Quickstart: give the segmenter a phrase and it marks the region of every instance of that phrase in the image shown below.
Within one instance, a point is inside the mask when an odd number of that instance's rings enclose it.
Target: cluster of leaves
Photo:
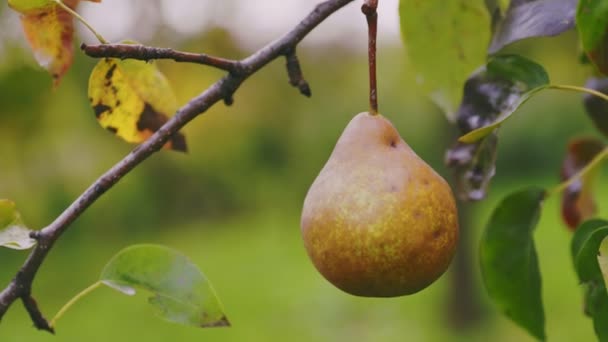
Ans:
[[[183,255],[169,248],[153,245],[137,245],[126,248],[113,257],[104,268],[98,281],[68,302],[51,321],[51,326],[79,299],[101,285],[105,285],[129,295],[134,295],[136,288],[152,293],[149,301],[157,310],[160,316],[173,322],[200,327],[229,326],[228,321],[213,288],[199,269]],[[88,93],[93,111],[101,126],[128,142],[139,143],[145,140],[161,127],[168,119],[168,115],[175,112],[178,106],[169,82],[154,64],[141,61],[104,58],[95,66],[90,75]],[[38,63],[50,73],[56,86],[73,63],[74,17],[89,25],[74,11],[80,0],[8,0],[10,7],[22,14],[21,19],[24,31]],[[0,199],[0,247],[24,250],[35,246],[37,233],[26,227],[13,202]],[[171,138],[165,147],[179,151],[187,151],[185,137],[178,133]],[[102,43],[107,43],[100,35],[96,34]],[[102,0],[87,0],[95,3]]]
[[[105,58],[100,61],[91,73],[88,88],[90,102],[99,124],[104,128],[130,143],[141,143],[161,127],[178,107],[174,93],[168,81],[155,64],[142,61]],[[9,6],[22,14],[21,21],[27,39],[38,63],[52,75],[56,87],[69,68],[73,61],[74,17],[80,20],[95,33],[101,43],[108,43],[104,38],[93,30],[90,25],[74,10],[81,0],[8,0]],[[187,149],[185,137],[180,134],[175,134],[165,147],[170,149],[185,152]],[[131,40],[122,43],[137,44]],[[86,0],[94,2],[101,2],[101,0]]]
[[[457,125],[463,135],[446,153],[446,163],[454,170],[458,195],[465,200],[480,200],[485,197],[490,180],[494,176],[499,127],[528,99],[546,89],[558,89],[585,92],[584,105],[591,119],[602,134],[608,134],[608,52],[608,2],[599,0],[518,0],[454,1],[448,6],[442,1],[401,0],[400,8],[402,32],[413,64],[419,72],[429,94]],[[545,340],[545,318],[542,300],[541,274],[532,233],[542,212],[542,203],[548,195],[562,194],[562,215],[565,223],[574,233],[571,246],[573,263],[580,281],[585,287],[585,313],[593,319],[596,334],[601,341],[608,341],[608,292],[605,285],[608,280],[608,221],[590,219],[597,213],[592,193],[592,183],[597,166],[608,156],[608,148],[600,138],[578,138],[569,142],[561,173],[562,183],[552,190],[531,187],[508,195],[496,208],[483,234],[480,249],[481,268],[486,289],[497,306],[505,315],[540,340]],[[523,39],[558,35],[573,28],[577,29],[585,58],[591,65],[592,76],[585,87],[551,84],[547,73],[542,66],[522,56],[502,53],[503,47]],[[429,38],[443,47],[431,64],[421,52]]]

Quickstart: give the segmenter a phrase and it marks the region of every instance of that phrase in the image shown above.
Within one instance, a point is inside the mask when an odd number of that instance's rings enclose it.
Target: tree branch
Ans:
[[[226,59],[205,54],[200,54],[187,52],[183,52],[167,48],[150,47],[142,45],[128,44],[110,44],[94,45],[92,46],[82,43],[81,48],[87,56],[98,58],[105,58],[110,57],[124,59],[135,59],[147,61],[158,59],[170,59],[179,62],[185,62],[206,65],[230,72],[236,73],[239,65],[238,61]]]
[[[354,0],[328,0],[319,4],[293,29],[282,37],[267,45],[250,56],[237,62],[204,55],[189,54],[166,49],[156,49],[124,44],[114,45],[84,46],[85,53],[98,57],[111,57],[144,59],[159,58],[169,58],[179,61],[194,61],[229,71],[229,73],[185,105],[155,133],[99,178],[49,225],[38,232],[35,237],[38,242],[14,278],[0,294],[0,320],[9,308],[17,299],[21,298],[32,316],[34,322],[38,328],[52,332],[52,329],[37,308],[31,293],[32,284],[38,270],[56,241],[81,214],[101,196],[132,170],[153,154],[161,149],[171,136],[200,114],[205,112],[216,103],[223,100],[227,103],[231,103],[233,94],[246,79],[274,60],[282,56],[289,56],[302,39],[329,16]]]

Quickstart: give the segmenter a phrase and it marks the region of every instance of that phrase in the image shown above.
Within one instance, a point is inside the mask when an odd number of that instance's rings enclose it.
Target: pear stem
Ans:
[[[370,114],[377,115],[378,113],[377,84],[376,60],[377,42],[377,27],[378,17],[377,12],[378,0],[365,0],[365,2],[362,6],[361,10],[365,14],[368,25],[368,43],[369,65],[370,95],[369,99],[370,103]]]

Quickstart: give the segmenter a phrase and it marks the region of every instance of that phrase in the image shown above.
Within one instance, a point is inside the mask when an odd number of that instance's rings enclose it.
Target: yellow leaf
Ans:
[[[73,61],[73,40],[74,26],[72,16],[58,5],[52,1],[48,0],[9,0],[9,5],[16,10],[23,14],[21,18],[23,29],[30,46],[38,63],[50,73],[53,77],[55,86],[58,84],[62,76],[67,72]],[[67,0],[63,3],[73,9],[78,4],[80,0]],[[102,0],[87,0],[94,2],[99,2]]]
[[[136,60],[123,60],[112,58],[101,59],[90,75],[88,92],[90,101],[98,121],[102,127],[110,131],[126,141],[132,143],[141,143],[149,137],[163,125],[168,119],[168,115],[174,113],[177,108],[177,101],[170,85],[167,80],[154,64]],[[164,147],[185,152],[187,148],[185,138],[181,133],[176,133]]]
[[[48,7],[57,5],[54,0],[8,0],[8,5],[13,9],[23,14],[27,14],[31,12],[43,9]],[[74,9],[81,0],[64,0],[62,2],[66,5],[73,9]],[[97,2],[101,2],[101,0],[82,0],[83,1]]]
[[[60,79],[67,71],[71,65],[73,60],[72,38],[74,29],[71,15],[64,10],[56,6],[51,6],[45,9],[30,13],[21,17],[23,28],[27,39],[32,49],[37,62],[51,74],[54,80],[54,84],[57,85]]]
[[[53,0],[8,0],[8,5],[15,10],[22,13],[27,13],[28,11],[37,10],[53,5]]]

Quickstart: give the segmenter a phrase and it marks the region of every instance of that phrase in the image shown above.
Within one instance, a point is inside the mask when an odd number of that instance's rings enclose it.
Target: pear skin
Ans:
[[[326,164],[308,191],[304,204],[301,220],[301,229],[305,247],[311,260],[320,273],[330,282],[340,289],[353,295],[371,297],[391,297],[412,294],[425,288],[442,275],[448,267],[454,255],[458,239],[458,216],[454,198],[449,185],[406,144],[390,121],[378,114],[360,113],[354,117],[345,129]]]

